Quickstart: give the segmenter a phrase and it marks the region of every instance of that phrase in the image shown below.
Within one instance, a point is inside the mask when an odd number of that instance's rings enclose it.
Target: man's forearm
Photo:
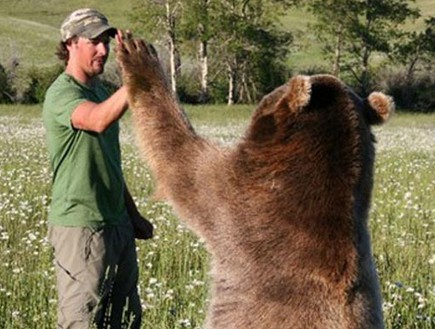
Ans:
[[[92,131],[100,133],[107,129],[112,123],[120,119],[126,110],[128,105],[126,91],[125,87],[121,87],[110,97],[102,103],[96,103],[89,101],[80,104],[74,111],[71,117],[71,121],[74,128],[84,130]]]

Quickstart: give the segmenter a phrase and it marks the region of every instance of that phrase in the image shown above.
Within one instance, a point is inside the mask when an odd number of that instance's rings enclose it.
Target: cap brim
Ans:
[[[87,32],[82,34],[81,36],[83,36],[89,39],[93,39],[96,38],[102,34],[106,32],[107,32],[110,37],[114,38],[117,33],[117,29],[108,25],[103,25],[93,29],[89,29]]]

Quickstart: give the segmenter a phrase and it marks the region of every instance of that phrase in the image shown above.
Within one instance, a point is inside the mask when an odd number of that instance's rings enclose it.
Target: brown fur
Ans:
[[[117,54],[122,69],[141,149],[158,184],[158,194],[172,205],[177,214],[196,234],[205,239],[207,247],[212,256],[212,297],[205,328],[251,329],[376,329],[383,328],[382,314],[378,280],[372,258],[367,222],[372,186],[374,151],[369,124],[384,122],[393,108],[392,100],[380,93],[374,93],[366,100],[362,100],[334,77],[326,75],[294,77],[286,84],[263,98],[255,112],[244,138],[234,148],[224,149],[197,135],[168,87],[155,52],[142,41],[127,41]]]

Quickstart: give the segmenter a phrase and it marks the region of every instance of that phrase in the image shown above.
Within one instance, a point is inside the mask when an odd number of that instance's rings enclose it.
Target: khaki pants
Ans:
[[[54,249],[58,295],[58,329],[87,329],[94,325],[97,329],[106,328],[115,329],[128,328],[139,329],[141,321],[141,306],[137,290],[138,274],[138,269],[133,230],[129,221],[124,221],[122,225],[107,227],[97,231],[80,227],[71,227],[49,226],[48,238]]]

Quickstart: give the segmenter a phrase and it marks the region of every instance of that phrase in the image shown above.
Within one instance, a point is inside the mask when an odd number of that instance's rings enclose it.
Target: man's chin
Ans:
[[[99,67],[94,67],[93,71],[93,75],[96,76],[101,74],[104,73],[104,66],[97,66]]]

